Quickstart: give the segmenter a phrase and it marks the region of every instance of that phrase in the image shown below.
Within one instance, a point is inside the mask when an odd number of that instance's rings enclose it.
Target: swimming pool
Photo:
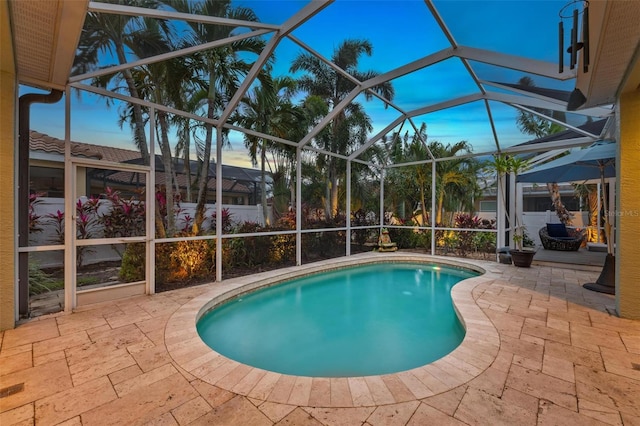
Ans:
[[[456,348],[464,337],[464,329],[454,311],[451,300],[450,290],[458,281],[478,275],[474,271],[435,264],[413,263],[382,263],[342,269],[304,277],[237,297],[217,307],[201,317],[197,324],[197,330],[203,340],[218,353],[247,365],[284,374],[318,377],[348,377],[384,374],[406,370],[427,364],[444,356]]]

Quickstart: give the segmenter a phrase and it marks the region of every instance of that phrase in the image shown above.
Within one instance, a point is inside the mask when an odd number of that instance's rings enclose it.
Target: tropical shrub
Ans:
[[[64,287],[64,280],[55,278],[51,275],[42,270],[37,262],[30,260],[28,265],[29,273],[29,295],[31,296],[58,290],[62,290]]]
[[[133,243],[127,245],[122,257],[121,267],[119,273],[119,279],[123,282],[134,282],[144,280],[145,276],[145,243]]]
[[[495,234],[472,231],[456,231],[456,237],[455,246],[460,256],[465,257],[472,252],[478,252],[478,251],[495,253]],[[455,215],[454,223],[456,228],[475,229],[495,229],[495,221],[491,220],[481,219],[477,216],[473,216],[467,213],[459,213]]]
[[[352,241],[356,244],[362,247],[375,236],[375,230],[369,229],[356,229],[351,231],[352,235]],[[374,221],[369,219],[366,211],[362,209],[359,209],[352,213],[351,225],[355,227],[365,226],[369,226],[376,225]]]
[[[233,228],[233,224],[232,217],[233,215],[228,208],[222,208],[222,230],[224,234],[231,233]],[[213,211],[211,218],[210,229],[211,233],[215,235],[216,231],[216,227],[217,211]]]
[[[28,221],[29,232],[30,234],[40,232],[42,232],[41,221],[41,217],[35,213],[35,206],[41,202],[41,194],[35,193],[29,195]]]

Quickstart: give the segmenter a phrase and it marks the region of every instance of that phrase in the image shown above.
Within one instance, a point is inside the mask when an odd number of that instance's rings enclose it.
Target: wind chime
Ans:
[[[588,10],[589,2],[585,0],[572,0],[560,9],[559,14],[560,19],[559,24],[559,71],[561,74],[564,70],[564,20],[571,20],[570,44],[565,51],[570,54],[569,69],[574,69],[577,63],[577,57],[578,51],[582,49],[583,71],[588,73],[589,59],[589,15]],[[579,16],[582,15],[582,24],[580,29]],[[581,41],[577,40],[581,32]]]

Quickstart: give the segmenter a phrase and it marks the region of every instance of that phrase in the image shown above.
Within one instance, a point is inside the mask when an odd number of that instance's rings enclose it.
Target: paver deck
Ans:
[[[148,296],[143,296],[86,307],[74,313],[42,317],[0,334],[0,389],[14,388],[0,395],[0,425],[29,424],[102,425],[106,424],[335,425],[516,424],[520,425],[553,424],[640,424],[640,322],[614,316],[614,297],[582,289],[581,283],[595,280],[598,273],[545,266],[524,269],[490,262],[472,261],[488,273],[455,286],[454,300],[469,329],[464,343],[449,356],[425,367],[393,375],[332,379],[289,376],[268,372],[226,360],[202,345],[192,331],[197,311],[214,293],[241,288],[251,280],[242,278]],[[352,256],[349,261],[364,261],[374,256],[388,258],[393,254],[369,254]],[[311,266],[323,266],[346,261],[342,259]],[[252,277],[269,278],[283,270]]]

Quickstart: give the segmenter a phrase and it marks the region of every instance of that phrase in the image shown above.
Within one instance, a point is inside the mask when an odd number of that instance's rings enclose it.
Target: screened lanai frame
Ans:
[[[68,100],[71,88],[146,106],[151,117],[157,109],[211,124],[216,128],[216,176],[222,176],[223,155],[220,129],[225,128],[295,147],[297,161],[296,180],[296,229],[291,231],[276,231],[240,234],[223,234],[221,219],[216,221],[216,235],[161,239],[148,238],[149,253],[152,253],[156,243],[190,240],[216,239],[216,281],[222,281],[222,239],[229,238],[292,234],[296,235],[296,264],[302,264],[302,237],[303,233],[341,231],[346,231],[346,256],[351,254],[351,231],[360,228],[351,226],[351,162],[365,164],[380,171],[380,201],[379,224],[370,228],[383,228],[384,224],[384,179],[387,169],[420,164],[431,164],[432,187],[435,187],[435,163],[463,157],[436,158],[428,149],[429,158],[419,161],[396,164],[376,164],[357,158],[367,149],[398,127],[410,127],[418,133],[413,118],[419,116],[474,102],[484,104],[495,142],[495,149],[466,155],[473,157],[494,154],[498,152],[515,154],[549,152],[544,158],[561,153],[568,148],[588,145],[605,135],[594,134],[541,113],[537,110],[567,111],[566,102],[526,91],[503,86],[499,83],[481,79],[475,71],[472,62],[484,63],[563,81],[575,79],[576,72],[567,68],[558,74],[557,64],[515,56],[458,44],[431,0],[425,0],[425,4],[448,41],[449,47],[384,73],[367,81],[359,81],[291,33],[332,3],[332,0],[322,0],[309,3],[282,24],[277,25],[255,22],[241,22],[217,17],[191,15],[163,10],[141,8],[94,2],[89,3],[88,12],[132,15],[160,19],[188,20],[211,24],[248,27],[251,31],[224,39],[70,77],[66,95]],[[355,87],[344,101],[334,107],[331,112],[300,141],[291,141],[239,127],[226,123],[276,47],[283,39],[288,39],[307,52],[315,56],[354,83]],[[272,34],[271,38],[219,118],[213,120],[83,83],[92,78],[224,45],[243,38],[262,36]],[[346,226],[326,229],[301,229],[302,200],[301,193],[301,156],[304,149],[346,160]],[[452,58],[460,60],[477,87],[478,92],[407,111],[371,90],[375,86]],[[344,108],[365,90],[398,112],[399,116],[382,130],[370,137],[366,143],[347,156],[325,151],[311,145],[313,138]],[[581,136],[569,139],[528,145],[501,147],[489,102],[498,102],[558,123]],[[505,245],[506,215],[513,217],[515,212],[512,208],[505,212],[500,198],[497,203],[497,246]],[[594,107],[577,112],[586,116],[612,119],[613,108]],[[439,228],[432,219],[430,226],[417,227],[431,230],[431,254],[435,254],[435,230],[478,231],[477,229]],[[222,218],[222,179],[216,179],[216,218]],[[147,267],[150,272],[150,292],[154,292],[153,284],[154,256],[148,256]],[[155,149],[154,132],[150,132],[150,154],[153,159]],[[69,123],[70,108],[67,104],[66,139],[70,140]],[[435,191],[431,191],[431,212],[435,211]],[[150,175],[153,180],[156,165],[151,161]],[[150,217],[154,217],[154,203],[149,203]],[[605,126],[605,131],[611,132],[611,126]],[[517,186],[512,178],[512,191]]]

